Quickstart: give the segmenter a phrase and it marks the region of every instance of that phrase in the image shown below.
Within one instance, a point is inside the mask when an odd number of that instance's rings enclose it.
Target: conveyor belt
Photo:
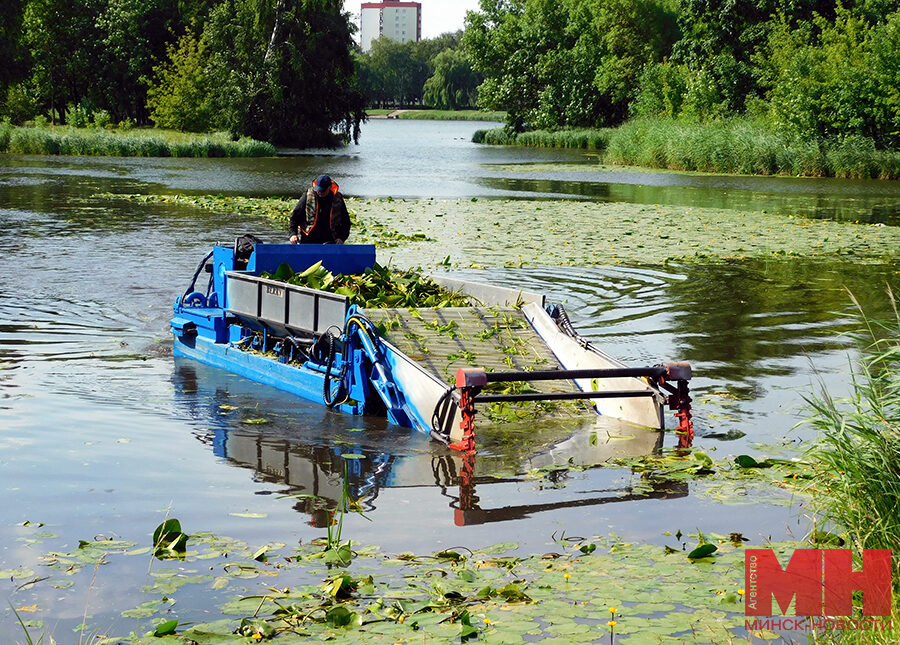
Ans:
[[[531,326],[520,310],[509,307],[466,307],[433,309],[365,309],[362,314],[384,329],[385,338],[412,359],[443,381],[452,384],[458,368],[476,365],[495,372],[563,369],[554,355]],[[539,381],[528,384],[535,389],[542,392],[571,392],[577,389],[572,380]]]

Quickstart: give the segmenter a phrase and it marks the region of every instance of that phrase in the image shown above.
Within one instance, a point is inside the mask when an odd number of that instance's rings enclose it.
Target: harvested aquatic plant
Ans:
[[[462,294],[445,289],[427,277],[413,270],[397,271],[377,264],[360,274],[332,274],[320,261],[297,273],[287,263],[282,263],[274,274],[263,273],[262,277],[313,289],[330,291],[348,297],[351,304],[366,308],[411,307],[455,307],[471,305],[468,298]]]

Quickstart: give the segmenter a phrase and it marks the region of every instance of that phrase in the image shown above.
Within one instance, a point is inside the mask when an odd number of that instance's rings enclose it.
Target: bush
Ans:
[[[112,118],[109,112],[103,109],[94,111],[92,116],[94,125],[100,128],[105,128],[112,123]]]
[[[90,112],[87,107],[82,103],[77,105],[69,104],[65,112],[65,119],[67,124],[76,128],[86,128],[90,123]]]
[[[211,129],[213,116],[209,101],[205,69],[205,51],[203,45],[190,30],[179,39],[177,45],[168,47],[168,61],[154,68],[155,79],[148,89],[147,104],[154,122],[161,127],[194,132],[205,132]]]
[[[24,83],[12,84],[7,90],[5,104],[3,112],[13,125],[20,125],[36,116],[38,109],[38,101],[32,89]]]

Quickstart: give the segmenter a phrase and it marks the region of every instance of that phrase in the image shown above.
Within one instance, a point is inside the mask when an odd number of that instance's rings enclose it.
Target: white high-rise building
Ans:
[[[401,43],[421,40],[421,3],[410,1],[384,0],[380,2],[362,2],[361,7],[360,27],[361,45],[362,51],[368,51],[371,47],[372,41],[380,37],[384,36]]]

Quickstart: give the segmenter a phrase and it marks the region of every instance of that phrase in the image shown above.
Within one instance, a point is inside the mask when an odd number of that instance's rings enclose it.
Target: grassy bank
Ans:
[[[736,174],[784,175],[818,177],[900,179],[900,151],[876,150],[871,139],[851,138],[840,141],[803,141],[772,131],[760,123],[744,119],[731,119],[705,124],[689,121],[669,119],[643,119],[631,121],[615,129],[587,130],[535,131],[512,135],[501,129],[477,131],[473,137],[475,143],[597,149],[603,151],[603,163],[640,166],[673,170]]]
[[[154,128],[118,130],[56,126],[19,127],[0,123],[0,152],[14,154],[144,157],[250,157],[275,156],[276,150],[271,144],[247,138],[233,141],[224,132],[201,135]]]
[[[402,119],[435,120],[459,120],[492,121],[503,122],[506,116],[506,112],[498,111],[464,110],[441,110],[419,109],[400,110],[390,109],[372,109],[367,111],[367,117],[384,117],[395,114],[394,118]]]

